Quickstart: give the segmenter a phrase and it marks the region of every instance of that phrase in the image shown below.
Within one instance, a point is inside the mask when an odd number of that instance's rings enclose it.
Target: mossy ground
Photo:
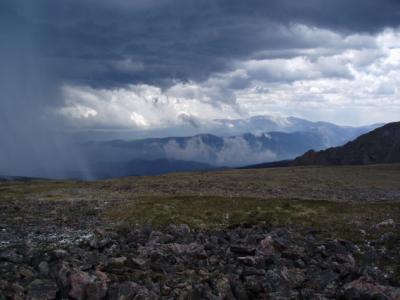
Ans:
[[[310,167],[278,168],[255,170],[230,170],[213,172],[182,173],[159,176],[123,178],[93,182],[65,181],[46,181],[6,182],[0,183],[0,205],[3,209],[0,213],[4,224],[17,223],[19,218],[28,219],[34,223],[36,217],[38,225],[45,217],[48,224],[55,215],[61,223],[65,219],[84,220],[96,206],[96,215],[104,217],[104,222],[111,226],[116,224],[120,227],[147,224],[162,226],[172,223],[186,223],[195,228],[216,228],[244,223],[266,222],[272,225],[288,225],[320,228],[344,238],[362,238],[361,228],[371,235],[370,227],[375,224],[390,218],[400,223],[400,165],[379,165],[374,166]]]
[[[163,197],[146,197],[126,202],[108,210],[105,214],[106,218],[121,228],[149,224],[156,227],[163,227],[170,224],[187,224],[193,228],[204,229],[213,229],[233,226],[245,223],[258,223],[263,222],[275,226],[290,226],[311,227],[321,230],[336,237],[355,240],[366,238],[360,231],[365,230],[386,219],[392,219],[396,222],[400,222],[400,203],[368,203],[364,204],[309,200],[281,199],[271,200],[248,198],[198,197],[188,196],[167,198]],[[367,236],[373,232],[366,231]]]

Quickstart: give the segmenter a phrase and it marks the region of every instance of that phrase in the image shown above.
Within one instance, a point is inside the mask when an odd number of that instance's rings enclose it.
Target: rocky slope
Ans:
[[[400,162],[400,122],[393,123],[390,123],[361,136],[353,141],[348,143],[341,147],[330,148],[322,151],[316,152],[312,150],[295,159],[293,163],[295,165],[344,165],[367,164],[394,163]]]
[[[378,231],[380,227],[391,227],[390,231],[378,239],[358,245],[345,240],[321,239],[316,229],[275,228],[266,225],[240,226],[224,230],[205,231],[191,230],[187,225],[171,226],[162,231],[147,227],[118,234],[97,229],[92,237],[86,241],[69,248],[43,249],[34,248],[28,243],[0,251],[0,299],[176,299],[400,299],[400,280],[394,274],[382,272],[379,267],[372,267],[372,263],[381,259],[390,260],[394,265],[399,258],[399,234],[395,224],[389,221],[373,228]],[[398,245],[386,250],[388,243]]]
[[[400,191],[399,187],[400,167],[395,165],[374,166],[310,167],[255,170],[230,170],[217,172],[187,173],[91,182],[61,181],[38,181],[0,182],[0,299],[265,299],[398,299],[400,286]]]

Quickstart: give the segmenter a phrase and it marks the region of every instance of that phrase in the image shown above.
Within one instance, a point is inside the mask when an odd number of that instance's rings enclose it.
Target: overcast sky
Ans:
[[[147,129],[190,123],[192,119],[241,118],[263,114],[285,116],[296,116],[312,120],[322,120],[342,124],[357,125],[400,120],[400,0],[390,0],[197,0],[2,0],[0,4],[0,32],[2,39],[0,53],[2,68],[0,72],[1,96],[0,113],[2,130],[7,127],[17,132],[19,124],[35,127],[40,122],[56,121],[53,126],[80,129]]]

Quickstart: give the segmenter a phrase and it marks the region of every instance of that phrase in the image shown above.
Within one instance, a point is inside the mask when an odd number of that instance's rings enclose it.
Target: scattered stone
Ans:
[[[400,299],[400,288],[391,287],[389,286],[385,286],[378,284],[369,278],[363,277],[349,283],[344,286],[344,296],[348,299],[391,299],[396,300]]]
[[[244,255],[254,255],[256,251],[256,249],[251,247],[241,246],[231,246],[230,249],[231,252],[235,254]]]
[[[87,273],[81,271],[77,271],[77,272],[72,273],[69,278],[69,282],[71,287],[69,294],[69,295],[72,299],[81,300],[85,299],[86,295],[86,292],[88,285],[93,281]]]
[[[23,256],[18,254],[17,253],[15,249],[10,249],[0,252],[0,261],[3,260],[14,263],[22,263],[23,261]]]
[[[125,282],[121,284],[120,284],[118,288],[118,292],[117,297],[118,300],[126,300],[133,299],[140,288],[139,285],[133,282]]]
[[[241,263],[246,265],[253,266],[257,264],[257,258],[253,256],[245,256],[243,257],[237,257],[237,260]]]
[[[55,258],[59,259],[63,259],[69,256],[69,255],[68,251],[62,249],[58,249],[53,251],[53,256],[54,254]]]
[[[69,276],[71,271],[69,267],[64,263],[62,263],[57,275],[57,278],[63,288],[67,288],[70,282],[69,281]]]
[[[43,261],[38,265],[38,269],[41,274],[41,275],[46,276],[49,274],[49,265],[46,261]]]
[[[0,262],[0,299],[115,299],[119,300],[130,299],[309,299],[368,299],[371,295],[375,299],[398,299],[400,281],[394,272],[375,263],[385,259],[395,265],[399,260],[399,237],[397,231],[388,231],[373,240],[356,244],[348,241],[320,238],[295,228],[275,228],[264,225],[242,225],[226,229],[210,231],[203,230],[193,231],[184,226],[169,226],[165,232],[152,229],[136,229],[126,233],[94,233],[97,238],[96,247],[90,246],[86,241],[66,249],[48,250],[30,250],[24,245],[8,248],[1,251]],[[106,245],[100,246],[101,240],[107,240]],[[29,252],[29,258],[24,255]]]
[[[107,275],[103,272],[96,270],[94,276],[95,274],[95,281],[89,283],[86,290],[87,298],[89,300],[105,299],[108,289],[108,284],[110,280]]]
[[[232,293],[231,286],[228,278],[227,277],[223,277],[217,281],[216,286],[217,291],[219,296],[219,299],[233,299],[234,297]]]
[[[45,300],[56,299],[56,297],[58,290],[57,284],[49,280],[46,280],[36,279],[29,285],[28,290],[27,299],[32,300]]]
[[[125,266],[125,264],[127,261],[127,257],[123,256],[119,257],[112,257],[109,261],[108,265],[108,269],[112,270],[115,269],[119,269]]]
[[[375,225],[375,227],[376,229],[380,229],[390,227],[395,227],[396,225],[396,224],[393,219],[389,219],[384,221],[383,221]]]
[[[264,239],[260,241],[259,246],[259,251],[264,255],[268,256],[273,254],[275,250],[273,244],[273,240],[271,236],[269,235],[264,238]]]
[[[301,287],[306,278],[303,270],[295,268],[289,269],[288,269],[284,267],[281,272],[281,274],[282,278],[286,281],[288,286],[292,288],[297,288]]]
[[[148,261],[144,259],[140,258],[131,258],[130,262],[132,263],[130,264],[133,268],[144,269],[145,269],[148,264]]]
[[[32,268],[26,267],[22,267],[19,272],[23,277],[27,278],[31,278],[35,276],[36,275],[34,270]]]

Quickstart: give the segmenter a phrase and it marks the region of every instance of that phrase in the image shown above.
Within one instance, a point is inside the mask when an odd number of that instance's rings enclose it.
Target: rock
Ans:
[[[15,295],[16,296],[20,296],[20,297],[24,295],[25,290],[26,289],[17,283],[13,283],[11,286],[11,288],[13,292]]]
[[[19,272],[22,276],[26,278],[31,278],[36,276],[35,272],[32,268],[28,267],[22,267]]]
[[[52,252],[55,258],[59,259],[63,259],[69,256],[69,253],[65,250],[61,249],[57,249]]]
[[[236,299],[241,300],[248,300],[249,298],[246,291],[245,287],[242,283],[240,279],[237,276],[236,278],[232,278],[230,279],[232,291]]]
[[[127,257],[123,256],[119,257],[112,257],[111,260],[110,258],[106,264],[106,270],[112,272],[117,271],[117,270],[121,272],[125,266],[128,260]]]
[[[389,227],[393,227],[393,229],[396,225],[396,224],[393,219],[390,219],[383,221],[375,225],[376,230],[377,229],[380,229]]]
[[[396,288],[388,286],[383,286],[375,282],[371,279],[363,277],[349,283],[344,286],[344,295],[346,299],[392,299],[396,300],[400,299],[400,288]]]
[[[230,247],[230,251],[235,254],[242,255],[246,255],[246,256],[250,255],[254,255],[256,251],[256,249],[255,248],[242,246],[236,245],[238,246],[232,246]]]
[[[205,251],[204,246],[197,244],[199,243],[181,244],[176,243],[166,244],[166,249],[170,251],[175,255],[191,255],[195,256],[199,258],[208,256],[207,255]]]
[[[96,227],[94,231],[95,235],[101,237],[105,237],[107,233],[103,228],[97,227]]]
[[[133,299],[140,287],[139,285],[133,282],[125,282],[121,284],[120,284],[118,288],[118,292],[117,299],[120,300],[128,300]]]
[[[80,300],[85,299],[86,295],[86,291],[88,286],[92,281],[91,277],[85,272],[80,271],[76,271],[69,276],[69,280],[70,286],[71,288],[69,292],[69,296],[73,299]]]
[[[161,296],[169,296],[173,290],[172,288],[166,285],[163,285],[160,290],[161,294]]]
[[[100,239],[98,242],[98,248],[102,249],[108,246],[112,243],[112,240],[110,238],[106,237],[107,238]]]
[[[3,290],[0,290],[0,299],[9,300],[7,299],[18,300],[23,300],[28,299],[26,293],[25,295],[25,290],[23,287],[16,283],[12,284],[10,284],[7,289]]]
[[[323,243],[322,245],[319,245],[316,249],[316,253],[318,253],[323,257],[325,258],[329,256],[328,255],[326,247]]]
[[[91,248],[94,249],[102,249],[112,243],[112,241],[109,237],[105,237],[105,231],[104,234],[99,234],[95,235],[89,239],[88,243]]]
[[[107,292],[107,286],[104,286],[102,283],[98,282],[91,282],[93,283],[89,283],[86,289],[87,298],[85,299],[91,300],[105,299]]]
[[[273,240],[271,236],[269,235],[260,241],[258,249],[259,249],[260,253],[261,253],[266,256],[269,256],[273,254],[275,250],[273,244]]]
[[[156,294],[144,287],[141,287],[137,292],[135,297],[132,299],[137,300],[155,300],[160,298],[156,295]]]
[[[19,255],[20,253],[23,257],[25,263],[30,263],[30,262],[32,258],[35,253],[35,249],[31,241],[29,239],[25,241],[22,247],[18,249]]]
[[[254,276],[246,276],[245,279],[245,286],[249,293],[249,294],[253,296],[250,298],[259,298],[258,295],[264,291],[264,289],[260,281],[260,277],[256,276],[252,275]]]
[[[306,254],[305,253],[305,249],[302,247],[296,246],[292,246],[282,252],[282,257],[287,258],[293,260],[295,260],[303,258]]]
[[[305,280],[305,275],[303,270],[295,268],[291,269],[288,269],[284,267],[281,272],[281,274],[282,278],[286,281],[289,287],[294,288],[299,288]]]
[[[43,261],[38,265],[38,269],[41,275],[46,276],[49,274],[49,264],[45,261]]]
[[[22,263],[23,261],[23,256],[18,254],[17,253],[15,249],[10,249],[8,250],[7,250],[0,252],[0,261],[3,260],[8,261],[14,263]]]
[[[234,297],[232,293],[231,286],[228,277],[224,276],[217,281],[216,286],[217,291],[220,299],[233,299]]]
[[[253,276],[251,275],[264,276],[265,274],[265,270],[263,269],[257,269],[259,268],[245,266],[242,271],[241,274],[243,276]]]
[[[182,224],[178,225],[170,225],[169,228],[169,232],[174,235],[178,235],[180,237],[184,237],[190,234],[191,231],[189,226],[185,224]]]
[[[181,255],[186,254],[189,252],[190,252],[190,246],[186,244],[185,244],[172,243],[167,245],[167,249],[173,253],[173,254],[177,255]]]
[[[246,256],[242,257],[237,257],[237,260],[241,263],[247,265],[252,266],[256,265],[258,261],[257,260],[255,256]]]
[[[108,284],[110,280],[106,274],[98,270],[94,274],[96,278],[95,281],[88,284],[86,292],[88,300],[104,299],[106,296],[108,288]]]
[[[127,260],[127,258],[123,256],[121,257],[119,257],[111,258],[110,262],[111,264],[116,266],[120,266],[124,265]]]
[[[355,245],[351,242],[307,235],[293,228],[273,228],[265,226],[242,225],[238,227],[209,231],[203,230],[191,231],[187,228],[169,228],[167,233],[153,230],[149,231],[138,229],[111,237],[112,245],[96,249],[84,244],[70,245],[67,251],[60,249],[53,251],[35,249],[30,259],[25,258],[23,245],[0,251],[3,255],[0,261],[0,300],[7,299],[44,299],[118,299],[237,299],[363,299],[370,295],[377,299],[397,299],[399,282],[389,268],[377,267],[375,262],[383,258],[394,266],[399,259],[398,234],[392,230],[376,239]],[[363,259],[356,262],[352,254],[363,255]],[[97,234],[100,241],[111,236]],[[22,255],[23,260],[13,259]]]
[[[310,282],[307,284],[312,288],[316,290],[321,291],[322,291],[329,285],[334,284],[334,282],[338,279],[339,275],[335,272],[329,269],[312,275],[312,278],[310,278]]]
[[[67,264],[63,263],[62,262],[61,267],[58,272],[57,277],[58,281],[63,288],[66,288],[69,284],[69,280],[70,270]]]
[[[148,261],[145,259],[139,258],[139,257],[137,258],[132,258],[131,257],[129,266],[135,268],[145,270],[148,265]]]
[[[340,263],[346,263],[353,267],[355,267],[355,260],[352,254],[344,254],[338,253],[334,255],[335,260],[339,262]]]
[[[279,251],[283,252],[284,251],[291,246],[291,242],[286,238],[286,233],[287,235],[286,231],[284,236],[278,236],[273,238],[273,242],[274,248],[278,250]]]
[[[207,297],[207,289],[205,285],[204,284],[200,284],[196,283],[194,284],[193,284],[192,288],[187,298],[187,299],[196,300],[209,299],[209,297]]]
[[[29,285],[28,290],[27,299],[32,300],[45,300],[56,299],[57,291],[58,293],[58,288],[55,282],[54,282],[47,280],[36,279]]]
[[[0,291],[3,290],[5,290],[8,285],[8,282],[4,280],[1,280],[0,278]]]
[[[93,236],[88,242],[89,246],[94,249],[98,249],[99,248],[99,244],[97,236]]]
[[[297,259],[294,263],[294,265],[295,267],[303,269],[306,268],[306,264],[305,264],[304,260],[300,259]]]

